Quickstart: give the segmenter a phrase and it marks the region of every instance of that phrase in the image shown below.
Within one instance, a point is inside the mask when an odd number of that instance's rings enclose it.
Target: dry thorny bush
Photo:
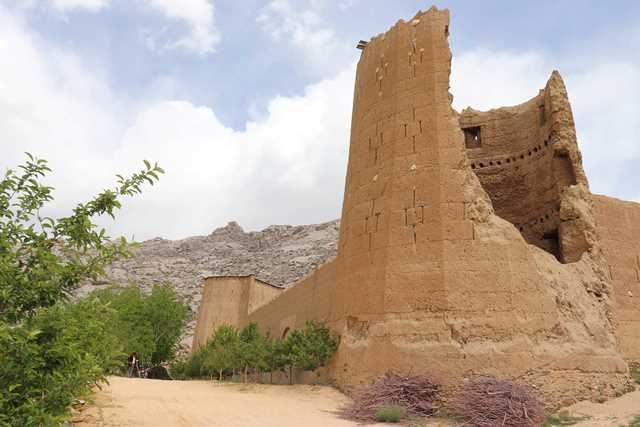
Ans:
[[[452,401],[452,409],[460,416],[466,420],[464,425],[470,427],[493,427],[497,426],[512,427],[529,427],[540,426],[545,419],[544,406],[536,391],[528,386],[522,385],[506,380],[497,379],[492,377],[477,377],[466,381]]]
[[[404,376],[392,374],[387,374],[370,385],[357,388],[352,395],[353,402],[339,411],[340,416],[346,419],[362,422],[376,422],[376,411],[383,406],[398,405],[405,409],[404,415],[409,418],[431,416],[437,412],[440,406],[439,401],[440,385],[430,377],[425,375],[409,376]]]

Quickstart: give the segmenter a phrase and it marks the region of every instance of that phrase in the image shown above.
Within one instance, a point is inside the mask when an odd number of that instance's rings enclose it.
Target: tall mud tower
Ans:
[[[372,39],[364,49],[358,65],[349,156],[337,264],[335,298],[331,319],[342,336],[339,354],[332,369],[339,383],[352,384],[390,370],[436,373],[448,378],[479,372],[522,378],[547,388],[548,393],[568,394],[567,388],[623,382],[626,365],[618,354],[612,326],[605,265],[594,235],[590,196],[576,143],[573,121],[563,82],[555,71],[545,89],[535,98],[521,106],[482,113],[469,109],[458,115],[452,108],[449,80],[452,57],[448,45],[449,13],[432,8]]]

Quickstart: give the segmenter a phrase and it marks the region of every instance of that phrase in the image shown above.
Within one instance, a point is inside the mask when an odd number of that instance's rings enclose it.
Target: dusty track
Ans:
[[[342,394],[332,388],[308,386],[282,386],[225,384],[203,381],[170,381],[146,380],[111,377],[109,386],[94,396],[95,406],[82,413],[84,421],[74,425],[86,427],[91,426],[180,426],[269,427],[351,427],[357,424],[337,418],[333,413],[346,399]]]
[[[358,425],[338,418],[332,413],[348,399],[343,394],[332,388],[300,385],[292,386],[247,385],[201,381],[169,381],[130,379],[118,377],[110,377],[110,384],[94,396],[95,404],[82,412],[76,419],[75,427],[137,427],[141,426],[170,427],[176,426],[203,427],[354,427]],[[589,417],[575,427],[627,426],[634,417],[640,415],[640,390],[605,403],[581,402],[565,409],[571,415]],[[460,423],[435,420],[424,426],[454,426]]]

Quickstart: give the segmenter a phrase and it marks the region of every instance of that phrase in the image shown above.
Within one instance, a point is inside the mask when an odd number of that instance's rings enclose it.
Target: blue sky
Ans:
[[[143,158],[159,161],[168,170],[160,185],[127,205],[118,223],[103,222],[113,233],[145,238],[160,236],[174,238],[207,233],[233,219],[251,230],[275,223],[301,223],[327,221],[339,216],[346,163],[354,70],[359,53],[353,45],[432,5],[418,0],[0,0],[0,119],[1,169],[17,164],[27,150],[50,160],[56,172],[50,182],[59,189],[53,214],[63,214],[76,200],[88,197],[111,182],[114,173],[133,170]],[[450,44],[453,52],[452,90],[456,109],[469,105],[483,109],[522,102],[538,93],[553,69],[559,69],[568,86],[587,172],[593,191],[635,200],[640,199],[640,174],[636,168],[640,154],[640,2],[572,1],[523,2],[501,1],[455,1],[434,3],[452,11]]]

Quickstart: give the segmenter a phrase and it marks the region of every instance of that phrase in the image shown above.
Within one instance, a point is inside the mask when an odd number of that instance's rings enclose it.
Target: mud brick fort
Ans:
[[[326,371],[327,378],[342,387],[368,381],[388,371],[431,373],[447,380],[480,373],[518,379],[538,386],[550,399],[585,398],[615,395],[627,386],[628,361],[640,361],[640,205],[591,194],[583,168],[567,92],[559,72],[553,71],[545,87],[532,99],[520,105],[483,112],[468,108],[459,113],[453,109],[449,83],[452,56],[448,45],[449,11],[433,8],[407,21],[400,20],[389,31],[359,45],[362,51],[357,70],[350,145],[337,258],[284,291],[249,277],[221,277],[206,280],[193,346],[202,346],[214,329],[225,323],[241,327],[252,321],[279,337],[311,320],[323,321],[340,335],[340,348]]]

